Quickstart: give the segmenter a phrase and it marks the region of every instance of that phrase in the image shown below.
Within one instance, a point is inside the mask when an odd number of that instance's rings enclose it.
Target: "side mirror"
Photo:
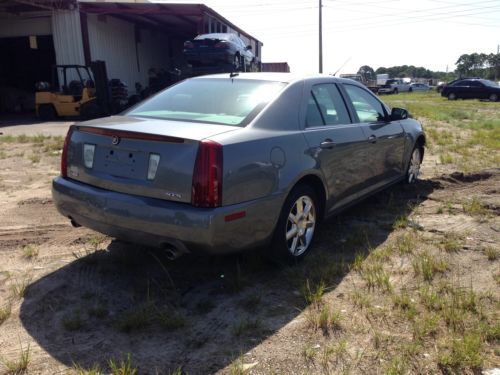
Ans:
[[[392,121],[403,120],[409,118],[410,116],[407,110],[400,108],[393,108],[391,112],[390,119]]]
[[[245,50],[252,50],[252,49],[251,45],[247,45],[249,46],[246,46]]]

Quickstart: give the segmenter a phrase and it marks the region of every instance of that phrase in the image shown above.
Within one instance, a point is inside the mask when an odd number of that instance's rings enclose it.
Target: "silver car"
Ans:
[[[327,76],[298,77],[284,73],[232,73],[188,79],[139,104],[124,114],[72,125],[67,135],[61,162],[61,175],[53,180],[53,197],[59,211],[76,226],[82,225],[119,239],[165,248],[171,258],[190,252],[200,251],[215,254],[234,252],[263,245],[272,256],[285,260],[300,259],[309,252],[319,222],[367,196],[400,181],[411,183],[417,179],[424,153],[425,137],[421,124],[410,117],[404,109],[388,107],[362,85],[355,81]]]

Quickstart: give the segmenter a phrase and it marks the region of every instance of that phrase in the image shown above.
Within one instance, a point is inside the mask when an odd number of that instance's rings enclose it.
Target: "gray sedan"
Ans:
[[[121,115],[76,124],[71,127],[66,138],[61,164],[61,175],[53,181],[53,197],[59,211],[76,226],[82,225],[123,240],[165,248],[171,258],[190,252],[200,251],[216,255],[264,245],[271,256],[286,260],[300,259],[309,252],[319,222],[367,196],[400,181],[411,183],[417,179],[424,152],[425,138],[421,124],[410,117],[404,109],[388,107],[362,85],[354,81],[327,76],[300,77],[279,73],[234,73],[188,79],[163,91]]]

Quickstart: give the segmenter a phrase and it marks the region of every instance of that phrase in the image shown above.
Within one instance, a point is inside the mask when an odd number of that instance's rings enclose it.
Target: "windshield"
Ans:
[[[233,79],[229,78],[212,78],[187,80],[169,88],[135,107],[126,113],[126,115],[172,120],[218,124],[236,126],[245,126],[283,89],[286,84],[281,82],[276,82],[252,80]]]

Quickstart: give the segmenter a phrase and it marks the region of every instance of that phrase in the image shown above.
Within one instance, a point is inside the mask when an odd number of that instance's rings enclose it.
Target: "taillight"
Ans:
[[[222,185],[223,157],[222,146],[214,141],[205,140],[200,142],[197,156],[193,172],[192,195],[191,201],[193,206],[200,207],[208,207],[212,208],[221,206],[222,198]]]
[[[190,49],[194,48],[194,44],[192,42],[188,41],[187,41],[185,42],[184,43],[184,48],[189,49]]]
[[[221,41],[217,43],[214,46],[214,48],[223,48],[221,49],[229,48],[229,44],[228,43],[224,41]]]
[[[73,127],[70,127],[67,133],[64,143],[61,158],[61,176],[63,177],[67,177],[68,155],[68,148],[70,143],[71,137],[73,131]]]

